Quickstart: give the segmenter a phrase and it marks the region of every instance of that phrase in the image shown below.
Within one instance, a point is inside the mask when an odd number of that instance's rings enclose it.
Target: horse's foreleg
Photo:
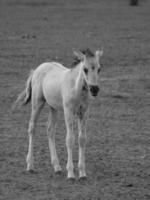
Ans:
[[[66,177],[71,178],[75,178],[74,171],[73,159],[72,155],[73,147],[74,149],[75,138],[73,130],[73,128],[74,117],[71,111],[70,113],[70,110],[66,109],[64,110],[65,118],[66,125],[67,131],[66,140],[66,144],[68,156],[68,159],[66,168],[68,172],[68,176]]]
[[[79,173],[79,178],[81,178],[86,177],[85,164],[85,156],[86,140],[87,139],[86,132],[86,117],[82,118],[83,119],[79,118],[78,120],[78,124],[79,134],[78,138],[79,148],[79,159],[78,163]]]
[[[51,162],[54,167],[54,171],[57,172],[61,171],[61,169],[58,158],[55,145],[55,130],[57,115],[56,111],[54,109],[50,109],[49,113],[48,122],[48,126],[47,133],[49,142],[49,146],[51,157]]]
[[[33,170],[34,170],[34,164],[33,149],[34,136],[35,132],[35,127],[38,116],[43,105],[43,102],[38,102],[40,103],[35,106],[32,105],[32,109],[31,116],[29,124],[28,133],[29,137],[29,141],[28,152],[26,162],[27,160],[27,169],[28,171]]]

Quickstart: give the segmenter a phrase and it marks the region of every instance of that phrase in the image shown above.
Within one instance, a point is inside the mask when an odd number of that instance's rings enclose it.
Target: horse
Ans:
[[[73,129],[74,121],[76,118],[78,125],[78,132],[79,158],[78,162],[79,178],[86,178],[85,159],[85,152],[87,136],[86,135],[86,126],[88,118],[89,108],[91,98],[95,98],[98,94],[99,90],[99,75],[101,70],[100,59],[103,53],[103,50],[96,50],[94,54],[90,49],[87,49],[82,51],[74,51],[75,56],[74,63],[73,62],[74,67],[68,68],[57,62],[46,62],[40,65],[34,70],[32,70],[26,82],[25,88],[20,94],[17,99],[15,103],[16,105],[20,102],[21,105],[25,105],[31,101],[31,117],[29,123],[28,131],[29,141],[28,152],[26,160],[27,164],[27,171],[34,171],[34,164],[33,147],[35,132],[35,128],[38,117],[46,101],[49,106],[48,126],[47,131],[48,140],[52,165],[55,173],[61,172],[62,171],[57,154],[55,143],[55,130],[57,119],[57,114],[59,109],[63,109],[67,133],[66,136],[66,142],[67,152],[68,158],[66,167],[67,171],[67,179],[74,179],[75,177],[74,171],[73,158],[72,154],[75,143],[75,137]]]

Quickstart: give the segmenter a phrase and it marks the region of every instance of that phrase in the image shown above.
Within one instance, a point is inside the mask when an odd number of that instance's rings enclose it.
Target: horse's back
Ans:
[[[47,74],[52,73],[57,73],[57,70],[59,73],[59,71],[63,72],[63,71],[67,70],[67,68],[60,64],[55,62],[46,62],[48,63],[43,63],[37,67],[34,71],[32,80],[34,85],[34,83],[37,84],[37,82],[42,84],[44,79]]]

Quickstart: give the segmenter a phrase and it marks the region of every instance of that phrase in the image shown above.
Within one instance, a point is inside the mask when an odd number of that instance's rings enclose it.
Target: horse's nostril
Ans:
[[[97,95],[98,91],[99,93],[99,87],[96,85],[90,85],[89,88],[90,86],[90,90],[91,92],[94,96]]]
[[[97,85],[94,90],[96,91],[94,92],[98,92],[99,91],[99,87]]]

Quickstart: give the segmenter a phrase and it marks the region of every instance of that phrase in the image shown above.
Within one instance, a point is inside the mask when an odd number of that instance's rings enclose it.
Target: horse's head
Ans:
[[[80,51],[74,52],[74,53],[81,62],[81,64],[83,76],[89,88],[91,95],[95,97],[98,95],[99,89],[99,83],[98,85],[99,76],[101,68],[100,61],[100,57],[102,56],[103,52],[103,50],[97,50],[94,54],[88,49],[84,51]]]

